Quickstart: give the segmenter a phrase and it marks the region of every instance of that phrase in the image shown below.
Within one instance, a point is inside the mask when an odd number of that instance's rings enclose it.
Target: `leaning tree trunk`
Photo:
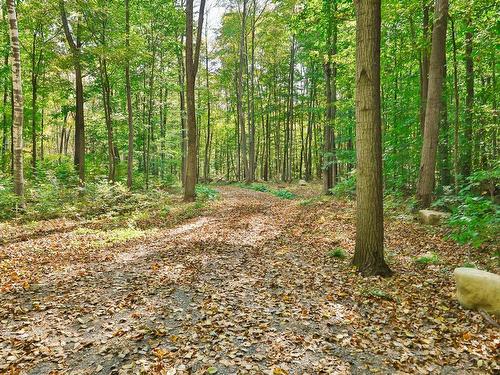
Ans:
[[[448,8],[448,0],[437,0],[435,7],[435,18],[432,36],[432,42],[429,73],[429,83],[426,110],[424,130],[424,137],[421,154],[420,172],[417,190],[417,199],[421,208],[430,207],[435,180],[436,153],[438,142],[440,114],[442,102],[443,76],[445,57],[445,52],[446,32]]]
[[[12,51],[12,71],[13,93],[13,110],[14,114],[13,119],[13,159],[14,181],[14,193],[19,196],[21,200],[21,205],[23,205],[24,189],[23,156],[23,98],[22,89],[21,70],[20,49],[18,28],[16,11],[15,6],[15,0],[7,0],[10,35],[10,40]]]
[[[356,0],[356,131],[357,179],[356,188],[357,212],[355,254],[352,262],[363,275],[390,275],[391,272],[384,259],[383,203],[381,126],[380,95],[380,46],[381,24],[381,0],[368,1],[364,0]]]

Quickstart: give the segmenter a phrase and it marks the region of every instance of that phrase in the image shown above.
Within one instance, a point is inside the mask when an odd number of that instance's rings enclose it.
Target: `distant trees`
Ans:
[[[381,0],[366,1],[362,0],[356,0],[356,138],[357,144],[356,148],[357,162],[356,199],[357,204],[356,215],[356,242],[353,263],[362,274],[390,276],[391,272],[384,259],[384,248],[382,176],[381,114],[380,109],[380,60],[381,20]]]
[[[201,29],[200,21],[212,16],[210,8],[200,16],[194,8],[189,42],[185,15],[189,4],[162,0],[134,1],[26,0],[16,3],[19,19],[20,57],[29,71],[21,84],[31,93],[24,109],[24,157],[38,177],[47,169],[64,169],[70,154],[74,153],[74,170],[66,174],[72,183],[105,179],[145,188],[185,184],[189,201],[193,199],[197,180],[281,181],[322,180],[323,192],[352,195],[359,170],[356,157],[360,134],[356,132],[355,92],[355,8],[351,2],[328,0],[289,1],[233,0],[225,3],[220,30]],[[382,13],[388,15],[381,26],[380,89],[384,189],[408,196],[418,191],[419,200],[424,206],[451,184],[458,193],[471,177],[494,176],[498,167],[498,99],[495,9],[487,0],[454,3],[449,12],[452,23],[450,38],[441,40],[441,61],[430,61],[435,37],[444,18],[433,22],[433,1],[410,0],[404,3],[388,0],[381,3]],[[15,141],[10,51],[7,22],[2,23],[0,82],[0,180],[12,184]],[[199,64],[200,50],[205,51],[204,62]],[[440,73],[443,89],[437,93]],[[448,69],[435,70],[444,66],[446,53]]]

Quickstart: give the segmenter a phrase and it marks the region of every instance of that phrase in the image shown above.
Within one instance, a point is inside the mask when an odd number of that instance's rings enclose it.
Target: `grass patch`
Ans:
[[[431,264],[435,265],[440,263],[440,260],[437,254],[435,253],[429,253],[415,259],[416,264],[427,265]]]
[[[466,262],[460,267],[469,268],[477,268],[475,264],[470,262]]]
[[[362,295],[369,297],[372,297],[389,301],[395,301],[394,297],[390,294],[380,289],[376,288],[369,288],[371,289],[366,289],[362,291]]]
[[[338,247],[334,249],[329,251],[327,255],[332,258],[343,259],[347,258],[347,254],[342,248]]]
[[[255,191],[269,193],[279,198],[284,199],[293,199],[297,196],[296,195],[288,190],[284,189],[273,189],[265,184],[261,183],[253,183],[249,184],[241,183],[237,183],[236,185],[241,188],[253,190]]]

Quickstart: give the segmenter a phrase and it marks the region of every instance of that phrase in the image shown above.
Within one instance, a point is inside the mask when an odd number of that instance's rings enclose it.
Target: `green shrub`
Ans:
[[[4,176],[0,174],[0,220],[6,220],[12,218],[15,214],[16,207],[19,202],[18,196],[14,194],[12,181],[10,177]]]
[[[497,241],[497,235],[500,230],[500,214],[499,205],[494,202],[488,195],[478,195],[483,189],[484,184],[494,184],[500,177],[500,168],[498,167],[490,171],[479,171],[473,174],[468,178],[467,182],[457,195],[451,194],[445,195],[434,202],[433,207],[443,210],[451,211],[451,215],[447,223],[452,229],[450,237],[461,244],[469,244],[475,247],[479,247],[485,243]]]
[[[351,198],[355,197],[356,189],[356,177],[355,173],[351,173],[348,177],[340,180],[334,187],[329,190],[334,196]]]
[[[275,190],[271,192],[274,195],[282,199],[293,199],[295,198],[295,194],[285,189],[278,189],[280,190]]]
[[[201,200],[204,201],[209,200],[213,200],[217,198],[219,193],[218,192],[218,191],[206,185],[197,185],[195,189],[197,200]]]
[[[334,258],[342,259],[346,258],[347,254],[346,253],[342,248],[338,247],[328,252],[328,256]]]

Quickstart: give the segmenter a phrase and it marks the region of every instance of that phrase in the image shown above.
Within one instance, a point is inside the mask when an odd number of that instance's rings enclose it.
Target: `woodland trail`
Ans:
[[[449,292],[450,285],[438,282],[424,272],[419,289],[425,293],[434,290],[435,303],[429,323],[419,309],[420,297],[403,295],[397,298],[360,292],[370,285],[383,285],[390,291],[394,283],[413,285],[410,279],[383,281],[372,279],[364,281],[345,264],[336,264],[324,254],[324,248],[336,243],[347,244],[351,242],[349,207],[337,206],[329,207],[338,220],[336,235],[320,245],[313,243],[315,232],[325,221],[321,213],[292,201],[280,199],[269,194],[231,187],[221,187],[221,197],[206,216],[195,218],[174,228],[159,230],[140,240],[109,248],[97,259],[83,258],[81,262],[64,270],[47,274],[36,286],[20,292],[0,294],[0,372],[12,367],[28,374],[125,374],[146,373],[169,374],[239,374],[393,373],[397,372],[444,373],[489,373],[488,367],[472,369],[478,357],[488,365],[498,338],[495,332],[470,319],[455,303],[442,303],[443,295]],[[461,327],[457,334],[445,330],[447,316],[433,314],[442,304]],[[480,342],[474,335],[474,330],[485,330],[492,342]],[[313,223],[312,212],[320,222]]]

